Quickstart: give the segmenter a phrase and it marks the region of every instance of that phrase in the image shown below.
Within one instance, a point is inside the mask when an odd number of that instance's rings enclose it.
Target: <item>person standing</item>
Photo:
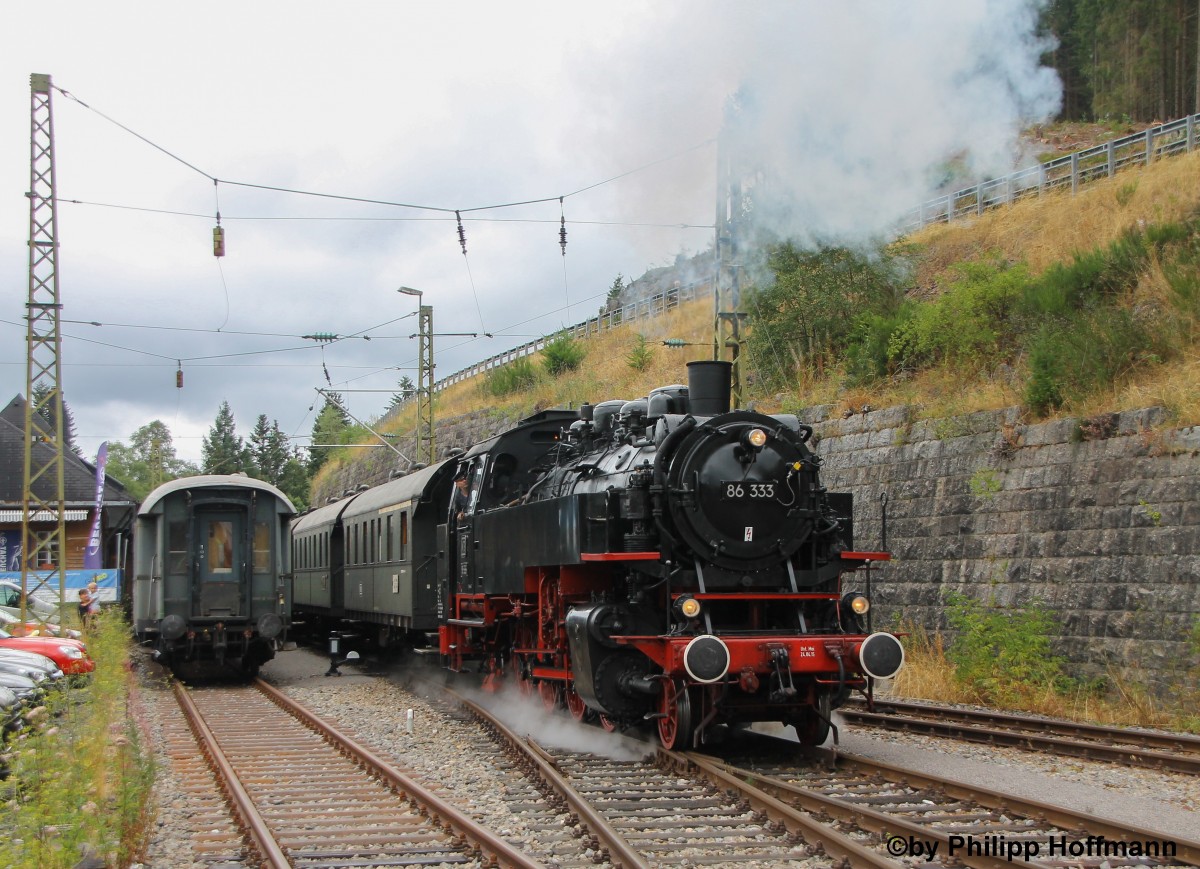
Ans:
[[[462,470],[455,478],[455,490],[453,500],[453,512],[457,520],[460,522],[464,519],[465,512],[470,502],[470,493],[468,476],[466,470]]]

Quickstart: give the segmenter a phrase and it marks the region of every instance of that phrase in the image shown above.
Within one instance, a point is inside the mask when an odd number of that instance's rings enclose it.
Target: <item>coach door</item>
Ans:
[[[244,514],[233,512],[197,512],[193,539],[197,541],[197,566],[196,575],[198,587],[194,596],[193,616],[219,618],[241,617],[243,608],[241,580],[245,571],[246,524]]]

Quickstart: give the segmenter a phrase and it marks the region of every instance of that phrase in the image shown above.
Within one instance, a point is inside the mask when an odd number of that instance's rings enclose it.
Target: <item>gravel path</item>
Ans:
[[[262,668],[263,677],[337,723],[359,740],[384,749],[411,773],[430,782],[440,782],[436,789],[453,802],[473,805],[480,819],[497,825],[511,841],[534,843],[552,831],[523,828],[521,818],[509,815],[502,802],[488,797],[514,785],[514,777],[505,762],[494,763],[469,751],[472,728],[446,716],[403,686],[404,670],[369,672],[366,667],[344,665],[342,678],[324,677],[328,659],[307,650],[284,651]],[[1164,836],[1200,840],[1200,778],[989,747],[924,736],[842,727],[841,749],[865,756],[1003,790],[1157,830]],[[190,838],[184,830],[189,810],[186,783],[175,780],[169,760],[161,756],[155,794],[159,809],[145,861],[137,869],[208,865],[193,861]],[[511,726],[553,746],[606,752],[617,758],[635,757],[642,751],[626,739],[546,713],[536,701],[504,701],[501,714]],[[555,852],[566,866],[588,855],[561,853]],[[157,713],[151,706],[146,712],[153,733]],[[408,732],[408,710],[413,709],[413,729]]]

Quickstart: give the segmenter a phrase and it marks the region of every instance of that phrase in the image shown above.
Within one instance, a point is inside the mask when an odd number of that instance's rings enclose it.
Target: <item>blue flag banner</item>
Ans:
[[[101,526],[107,452],[107,442],[102,442],[98,450],[96,462],[95,512],[90,535],[84,554],[84,568],[94,570],[101,568]]]

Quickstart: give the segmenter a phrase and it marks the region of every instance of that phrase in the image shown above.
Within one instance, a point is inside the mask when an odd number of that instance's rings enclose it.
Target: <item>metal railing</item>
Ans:
[[[1194,150],[1197,146],[1197,124],[1200,118],[1198,114],[1146,129],[1139,133],[1016,171],[1002,178],[988,180],[925,202],[907,214],[900,225],[903,233],[913,232],[933,223],[946,223],[1053,189],[1069,187],[1074,194],[1082,185],[1095,180],[1114,176],[1120,169],[1135,165],[1148,165],[1156,159]]]
[[[710,277],[672,288],[599,314],[548,336],[542,337],[488,358],[436,381],[432,389],[437,392],[462,381],[488,372],[518,359],[540,352],[548,342],[563,334],[573,338],[586,338],[635,321],[663,315],[683,303],[712,294],[712,281]]]

